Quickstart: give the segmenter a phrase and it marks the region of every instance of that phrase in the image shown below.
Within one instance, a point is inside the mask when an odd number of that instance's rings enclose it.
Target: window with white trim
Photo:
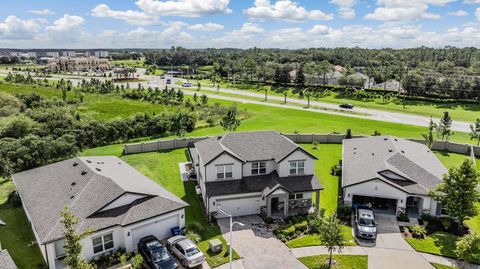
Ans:
[[[253,162],[251,165],[251,174],[254,175],[262,174],[266,174],[266,162]]]
[[[217,165],[216,168],[217,179],[233,178],[233,165],[229,164],[227,165]]]
[[[290,164],[290,170],[289,168],[290,175],[303,174],[304,174],[305,170],[305,161],[291,161]]]
[[[289,196],[289,200],[303,199],[303,193],[298,193],[294,194],[290,194]]]
[[[114,248],[113,235],[112,233],[104,235],[92,239],[93,247],[94,254],[106,251]]]

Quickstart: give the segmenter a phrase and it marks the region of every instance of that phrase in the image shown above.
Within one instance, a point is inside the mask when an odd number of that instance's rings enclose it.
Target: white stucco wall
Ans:
[[[263,200],[262,201],[261,193],[246,193],[248,194],[244,194],[230,195],[220,196],[210,197],[209,202],[209,212],[212,213],[217,212],[217,201],[219,200],[232,199],[238,199],[239,202],[242,198],[250,198],[250,197],[259,199],[260,206],[265,206],[267,201]]]
[[[233,164],[232,172],[233,174],[233,179],[241,179],[242,177],[242,163],[236,159],[227,154],[224,153],[216,159],[207,165],[206,166],[206,176],[204,175],[206,179],[204,180],[208,181],[212,181],[217,180],[216,171],[216,166],[218,165],[229,164]],[[226,179],[222,179],[220,180],[224,180]]]
[[[314,160],[309,156],[299,150],[297,150],[278,164],[277,167],[277,171],[280,177],[285,177],[290,176],[289,167],[290,169],[290,161],[299,160],[305,160],[305,174],[308,175],[312,175],[314,172]]]
[[[392,199],[397,199],[397,206],[402,207],[406,207],[406,201],[408,194],[403,191],[388,184],[380,180],[376,179],[344,188],[344,202],[351,203],[354,195],[358,195],[365,196],[385,198]]]
[[[130,193],[125,193],[112,202],[112,203],[101,210],[99,212],[107,210],[129,204],[138,199],[145,197],[145,195],[136,194]]]
[[[272,172],[277,169],[277,165],[275,161],[273,160],[268,160],[270,161],[265,161],[266,163],[266,174],[270,174]],[[250,176],[252,176],[251,172],[252,166],[252,162],[248,162],[243,165],[243,177]]]

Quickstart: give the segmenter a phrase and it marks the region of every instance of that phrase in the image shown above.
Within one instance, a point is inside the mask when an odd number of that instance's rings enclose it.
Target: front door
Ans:
[[[277,212],[278,212],[279,198],[277,197],[275,197],[271,199],[271,209],[272,213]]]

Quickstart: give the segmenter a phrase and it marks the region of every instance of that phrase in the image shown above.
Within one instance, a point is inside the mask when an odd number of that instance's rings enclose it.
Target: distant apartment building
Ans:
[[[107,59],[100,59],[91,55],[90,57],[78,57],[74,58],[68,57],[61,57],[48,60],[47,68],[53,71],[74,72],[99,71],[111,70],[111,62]]]
[[[37,53],[35,52],[25,52],[24,54],[23,52],[21,56],[25,58],[32,59],[30,58],[35,58],[37,57]]]
[[[107,51],[85,51],[85,53],[84,53],[86,57],[93,56],[97,57],[98,58],[107,58],[109,56],[109,52]]]
[[[63,51],[62,53],[62,57],[75,57],[76,55],[76,51]]]
[[[22,52],[16,52],[12,51],[14,52],[10,52],[10,55],[13,57],[22,57]]]
[[[51,52],[47,52],[45,53],[46,57],[54,58],[58,58],[60,55],[60,53],[56,51],[49,51]]]

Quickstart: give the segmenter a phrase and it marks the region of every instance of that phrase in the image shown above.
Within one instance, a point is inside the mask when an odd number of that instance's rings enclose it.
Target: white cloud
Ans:
[[[354,9],[353,8],[355,5],[357,1],[355,0],[331,0],[330,3],[331,3],[338,6],[339,8],[339,12],[340,16],[347,19],[351,19],[355,18],[356,14]]]
[[[331,33],[333,30],[332,28],[324,25],[315,25],[309,30],[309,34],[310,33],[318,35],[323,35]]]
[[[28,12],[33,14],[42,15],[52,15],[56,13],[52,11],[51,11],[48,9],[45,9],[41,10],[29,10]]]
[[[190,25],[186,28],[190,30],[201,31],[212,31],[223,30],[224,28],[224,26],[222,25],[210,22],[207,23]]]
[[[447,15],[454,16],[459,16],[457,17],[468,16],[469,14],[469,13],[463,10],[458,10],[456,11],[447,13],[449,14]]]
[[[429,5],[442,6],[457,0],[421,0],[413,1],[391,0],[377,0],[378,7],[371,13],[368,14],[363,18],[371,20],[394,21],[408,21],[420,19],[440,19],[442,16],[428,12]]]
[[[480,8],[476,8],[475,12],[475,16],[477,20],[480,20]]]
[[[272,19],[288,21],[322,20],[329,20],[333,19],[333,14],[327,14],[319,10],[307,10],[303,7],[298,5],[298,3],[287,0],[283,0],[277,1],[273,4],[268,0],[255,0],[254,6],[244,10],[244,14],[252,18],[261,19]]]
[[[45,31],[49,37],[55,40],[65,42],[74,42],[81,39],[83,32],[81,28],[85,21],[85,19],[79,16],[73,15],[65,14],[61,19],[55,20],[51,26],[46,26]]]
[[[149,0],[137,0],[136,5],[146,13],[151,14],[159,14],[162,16],[175,16],[194,17],[198,17],[202,16],[223,13],[232,13],[231,9],[228,8],[229,0],[171,0],[167,1]]]
[[[16,16],[11,15],[6,18],[4,22],[0,22],[0,36],[2,39],[19,40],[23,40],[32,39],[38,31],[40,26],[35,20],[23,20],[16,17]]]
[[[465,4],[480,4],[480,0],[466,0],[462,2]]]
[[[123,20],[129,24],[138,25],[150,25],[159,23],[159,18],[157,15],[153,15],[138,11],[129,10],[123,11],[117,11],[111,10],[108,6],[104,4],[99,4],[91,11],[91,15],[95,17],[104,18],[109,17],[115,19]]]
[[[265,30],[258,25],[254,23],[244,23],[240,29],[234,30],[230,32],[225,33],[222,37],[210,39],[210,46],[217,47],[235,47],[239,48],[244,47],[250,47],[254,46],[260,39],[259,34],[264,32]]]

